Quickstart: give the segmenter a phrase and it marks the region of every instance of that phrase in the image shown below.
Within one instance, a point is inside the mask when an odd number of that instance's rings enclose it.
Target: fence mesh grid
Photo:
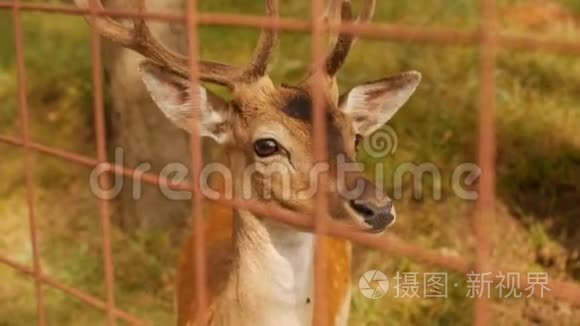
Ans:
[[[196,0],[186,0],[186,12],[142,12],[134,10],[100,9],[93,0],[88,10],[70,6],[39,3],[22,3],[18,0],[0,2],[0,10],[11,10],[13,18],[14,46],[17,66],[18,108],[20,123],[20,136],[0,135],[0,142],[23,148],[26,194],[29,216],[29,230],[32,253],[32,266],[27,266],[0,255],[0,263],[31,276],[34,282],[38,325],[46,325],[43,298],[43,287],[47,286],[58,289],[83,302],[106,313],[108,325],[114,325],[118,319],[134,325],[147,325],[146,321],[121,310],[115,304],[115,286],[111,248],[110,206],[108,200],[100,199],[99,212],[102,234],[102,254],[106,292],[104,300],[67,285],[43,273],[38,251],[36,217],[34,208],[33,153],[37,152],[87,167],[104,166],[107,173],[99,181],[106,190],[111,177],[115,174],[137,179],[146,183],[165,186],[171,189],[192,191],[193,195],[193,222],[196,241],[195,246],[197,300],[201,316],[206,316],[208,309],[208,292],[206,286],[205,255],[203,243],[202,193],[198,181],[202,165],[200,135],[192,135],[191,139],[193,180],[189,183],[176,184],[153,173],[135,173],[131,168],[108,163],[103,98],[100,38],[95,28],[91,27],[90,39],[92,70],[94,127],[96,134],[96,157],[88,157],[31,141],[26,92],[26,68],[24,62],[21,13],[27,11],[76,15],[88,15],[93,22],[99,15],[119,18],[140,17],[150,20],[179,22],[186,25],[192,89],[199,85],[198,52],[198,27],[202,25],[233,26],[256,28],[273,28],[283,31],[299,31],[312,33],[311,56],[313,69],[319,69],[323,56],[320,40],[327,31],[350,34],[366,38],[431,43],[441,45],[463,45],[478,46],[480,51],[479,116],[479,132],[478,163],[482,170],[479,182],[479,197],[476,207],[474,228],[477,244],[474,262],[462,258],[443,255],[433,250],[413,245],[391,235],[378,238],[354,231],[329,219],[325,205],[320,205],[315,214],[315,218],[258,201],[220,198],[214,201],[230,207],[246,209],[290,225],[313,230],[317,239],[315,247],[315,281],[325,274],[324,258],[325,252],[321,235],[329,235],[342,238],[392,254],[412,258],[419,262],[457,272],[492,272],[502,270],[490,265],[490,234],[493,227],[491,217],[493,213],[495,165],[494,100],[495,87],[493,74],[497,49],[536,50],[575,55],[580,55],[580,42],[571,42],[534,37],[506,35],[496,29],[496,9],[494,0],[480,0],[481,14],[480,28],[475,31],[460,31],[449,29],[418,27],[380,23],[356,24],[352,23],[326,24],[320,19],[323,9],[323,0],[311,1],[311,20],[219,13],[198,12]],[[327,160],[324,109],[318,92],[314,92],[313,142],[316,162]],[[580,307],[580,284],[550,279],[550,291],[544,295]],[[325,313],[316,313],[325,309],[324,282],[315,282],[314,325],[328,325]],[[489,325],[491,318],[489,299],[481,295],[475,301],[473,321],[475,325]],[[519,289],[527,288],[529,284],[523,279]]]

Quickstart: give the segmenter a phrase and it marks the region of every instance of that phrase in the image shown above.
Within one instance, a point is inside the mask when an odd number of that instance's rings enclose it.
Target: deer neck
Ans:
[[[313,234],[298,231],[285,225],[276,222],[266,217],[259,217],[246,210],[236,210],[234,224],[234,244],[236,255],[233,268],[225,292],[226,302],[222,302],[224,308],[232,318],[236,318],[235,325],[310,325],[312,316],[312,298]]]

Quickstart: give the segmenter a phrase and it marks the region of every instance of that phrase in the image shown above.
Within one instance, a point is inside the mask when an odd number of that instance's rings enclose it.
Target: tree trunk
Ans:
[[[187,134],[170,123],[152,101],[139,76],[138,64],[142,61],[142,57],[131,51],[106,42],[104,48],[105,67],[109,79],[110,95],[108,112],[110,124],[109,129],[111,150],[110,158],[115,159],[115,149],[123,151],[123,165],[127,167],[145,169],[148,162],[151,167],[147,172],[158,173],[169,163],[180,162],[189,167],[190,155]],[[141,193],[137,192],[132,178],[125,178],[121,192],[118,196],[114,219],[127,232],[159,230],[168,231],[181,238],[182,232],[186,230],[190,214],[190,201],[184,200],[177,201],[166,198],[157,186],[141,183]],[[183,52],[185,37],[183,27],[177,24],[151,22],[149,24],[155,36],[162,40],[164,44],[178,51]],[[179,10],[182,5],[182,0],[147,0],[148,10]],[[128,0],[108,0],[107,7],[114,8],[129,8]]]

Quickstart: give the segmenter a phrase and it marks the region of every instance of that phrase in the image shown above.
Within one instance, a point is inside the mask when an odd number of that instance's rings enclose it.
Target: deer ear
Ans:
[[[193,126],[196,122],[200,127],[200,135],[213,138],[219,143],[224,143],[232,138],[230,124],[232,120],[228,109],[228,105],[223,99],[212,93],[202,86],[199,87],[199,105],[193,105],[190,93],[190,81],[175,74],[162,66],[149,61],[144,61],[140,66],[142,79],[146,87],[154,101],[168,119],[181,128],[189,132],[191,132]],[[198,107],[200,111],[199,117],[201,121],[194,121],[192,113],[192,109]]]
[[[356,132],[364,136],[368,135],[384,125],[388,121],[392,118],[397,111],[403,106],[414,92],[421,81],[421,74],[415,71],[411,71],[377,81],[364,84],[355,87],[345,94],[341,96],[339,103],[340,109],[348,116],[352,119],[354,128]]]

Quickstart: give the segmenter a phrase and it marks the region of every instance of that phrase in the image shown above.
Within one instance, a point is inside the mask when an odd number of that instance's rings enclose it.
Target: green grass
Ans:
[[[498,138],[496,244],[503,249],[494,256],[501,264],[515,264],[523,269],[551,268],[535,261],[535,253],[556,246],[572,252],[580,239],[576,221],[580,213],[580,136],[577,130],[580,120],[580,60],[572,56],[502,50],[498,54],[496,132]],[[403,162],[432,162],[438,166],[445,181],[442,186],[443,200],[413,199],[405,186],[404,197],[398,204],[399,222],[393,232],[414,243],[450,254],[472,255],[474,243],[469,233],[473,203],[454,198],[449,181],[456,164],[476,161],[477,132],[478,51],[472,48],[374,41],[358,41],[339,77],[342,89],[407,69],[416,69],[423,73],[424,81],[414,97],[391,123],[398,136],[398,152],[380,161],[361,155],[370,172],[377,163],[384,164],[385,178],[391,181],[394,168]],[[95,152],[92,127],[90,59],[87,27],[80,18],[59,15],[24,13],[23,19],[28,101],[33,139],[41,143],[89,155]],[[42,263],[47,274],[67,284],[78,287],[100,298],[104,298],[100,234],[96,201],[87,189],[88,171],[56,159],[35,154],[36,211],[40,226]],[[178,251],[164,231],[127,236],[115,229],[112,236],[116,281],[116,298],[120,307],[158,325],[172,324],[174,319],[173,296],[174,265]],[[461,287],[451,290],[449,300],[399,299],[388,296],[378,301],[367,300],[358,293],[354,283],[351,321],[352,325],[427,325],[470,324],[471,301],[466,299]],[[24,263],[31,263],[21,151],[0,143],[0,234],[0,252]],[[479,11],[475,1],[379,1],[376,20],[433,27],[476,28]],[[10,13],[0,13],[0,45],[0,133],[18,135],[16,74]],[[34,289],[30,279],[0,265],[0,325],[30,325],[35,319]],[[202,27],[199,51],[204,57],[243,65],[252,51],[257,35],[256,31],[228,28]],[[297,82],[308,66],[310,39],[303,33],[284,33],[270,68],[272,77],[279,82]],[[103,314],[47,287],[45,300],[49,325],[103,325]],[[393,276],[397,271],[423,272],[435,270],[408,260],[358,248],[353,275],[355,282],[364,270],[375,268]],[[241,6],[235,0],[201,1],[204,10],[260,14],[262,9],[259,1]],[[498,322],[521,325],[522,303],[502,302],[495,306]],[[284,16],[303,17],[309,13],[305,1],[285,2],[281,3]],[[560,277],[580,279],[577,258],[568,260],[564,271],[553,271]],[[572,39],[580,34],[577,29],[563,33],[547,30],[544,35]],[[580,10],[580,0],[560,1],[571,10]],[[450,274],[450,282],[463,282],[462,275]],[[523,1],[497,1],[500,8]],[[516,27],[505,26],[514,32],[523,32]],[[517,313],[506,313],[504,305]],[[504,233],[513,226],[516,231]]]

